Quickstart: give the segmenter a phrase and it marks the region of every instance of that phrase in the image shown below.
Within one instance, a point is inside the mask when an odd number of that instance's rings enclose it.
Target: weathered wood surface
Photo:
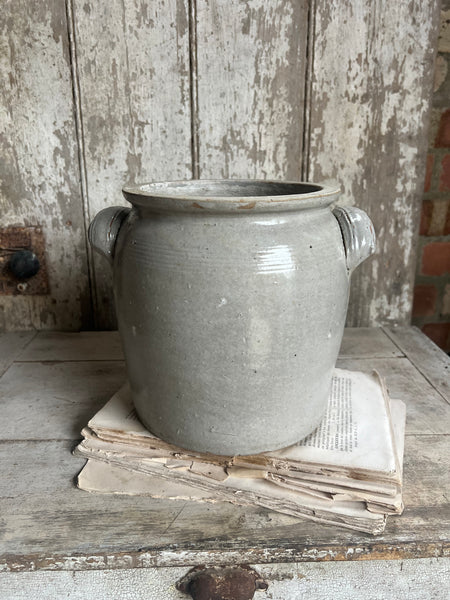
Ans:
[[[51,332],[43,331],[36,334],[19,333],[18,338],[14,333],[9,336],[0,337],[0,349],[10,344],[21,343],[23,335],[35,336],[23,351],[10,355],[10,361],[17,360],[21,362],[44,361],[58,361],[115,360],[124,360],[118,331],[67,333],[69,332]],[[341,358],[379,358],[404,357],[403,353],[386,334],[382,329],[358,328],[345,328],[340,353]]]
[[[272,178],[297,180],[301,178],[304,96],[307,44],[308,6],[307,1],[287,0],[241,2],[237,0],[221,0],[206,2],[200,0],[197,4],[198,119],[199,125],[199,158],[201,178]]]
[[[115,325],[110,269],[102,257],[94,256],[86,244],[86,227],[96,212],[106,206],[123,203],[120,190],[126,182],[201,177],[251,177],[323,180],[332,177],[341,182],[345,201],[364,207],[374,220],[380,242],[377,255],[354,272],[348,322],[354,326],[409,322],[419,204],[423,175],[426,116],[431,88],[433,52],[438,29],[438,2],[336,1],[277,0],[273,2],[226,0],[156,0],[113,0],[107,3],[79,0],[46,0],[35,5],[20,0],[4,2],[0,18],[1,82],[0,202],[3,225],[41,224],[44,232],[51,293],[47,296],[4,296],[0,298],[0,330],[33,328],[77,330],[81,327],[111,328]]]
[[[450,483],[446,477],[450,464],[446,436],[410,436],[406,440],[405,469],[405,511],[402,516],[389,518],[385,533],[376,537],[333,527],[328,527],[256,507],[240,507],[225,503],[213,505],[182,501],[158,500],[144,497],[110,496],[91,494],[75,489],[72,481],[84,462],[70,455],[73,441],[19,441],[0,445],[0,465],[2,476],[1,497],[4,542],[0,546],[0,570],[124,568],[134,566],[186,565],[207,562],[221,563],[250,562],[349,560],[372,558],[408,558],[446,555],[450,552],[448,524]]]
[[[0,440],[53,439],[77,439],[83,426],[119,388],[125,382],[125,372],[123,363],[116,361],[105,361],[51,362],[14,363],[0,380],[0,400],[2,407],[2,427],[0,431]]]
[[[0,333],[0,376],[2,375],[17,357],[21,354],[24,349],[33,339],[36,335],[36,331],[26,331],[22,332]]]
[[[403,352],[391,340],[382,329],[349,327],[345,329],[339,355],[340,359],[347,358],[363,359],[366,358],[383,358],[404,357]]]
[[[440,348],[433,343],[429,338],[425,336],[415,327],[393,327],[383,329],[390,338],[406,355],[410,361],[442,395],[450,403],[450,359],[448,355],[442,352]]]
[[[106,3],[93,1],[74,0],[75,46],[80,103],[79,108],[83,124],[83,143],[88,213],[86,217],[88,222],[101,209],[107,206],[125,204],[120,190],[125,183],[191,178],[190,88],[189,83],[189,30],[187,0],[159,0],[152,2],[142,2],[138,0],[112,0]],[[92,286],[96,316],[96,327],[100,329],[111,328],[115,323],[112,295],[112,277],[110,268],[102,257],[93,256]]]
[[[74,329],[88,325],[91,312],[87,271],[84,220],[80,193],[76,130],[73,111],[71,74],[65,3],[58,0],[46,0],[36,3],[23,0],[2,2],[0,14],[0,136],[0,201],[1,227],[32,225],[40,225],[44,233],[46,259],[50,288],[50,295],[0,295],[0,331],[37,328]]]
[[[123,360],[123,353],[118,332],[94,332],[71,333],[63,332],[38,332],[32,342],[19,354],[15,358],[21,362],[44,361],[104,361]],[[2,338],[0,336],[0,345]]]
[[[405,357],[379,358],[341,358],[344,367],[369,370],[375,367],[386,377],[392,396],[402,398],[407,404],[407,433],[404,470],[406,512],[399,518],[390,518],[383,535],[375,537],[309,522],[255,507],[238,507],[227,504],[211,505],[188,502],[90,494],[76,489],[72,481],[84,462],[70,454],[82,426],[120,385],[124,377],[122,363],[118,361],[76,361],[77,351],[63,350],[58,339],[60,355],[71,357],[67,362],[38,362],[39,335],[24,352],[30,362],[15,362],[0,380],[0,399],[3,419],[0,449],[0,493],[1,515],[0,570],[70,570],[193,565],[206,562],[218,564],[398,558],[440,557],[450,554],[449,530],[449,481],[446,475],[450,467],[447,433],[450,416],[450,407],[432,385]],[[358,348],[373,348],[377,356],[381,345],[390,352],[395,346],[376,331],[365,330],[363,337],[350,333]],[[64,334],[67,344],[82,350],[84,342],[78,345],[73,335]],[[106,337],[114,333],[99,335],[106,356]],[[48,346],[40,344],[44,355],[48,356]],[[348,355],[355,354],[348,343]]]
[[[337,367],[357,370],[369,373],[376,369],[385,380],[390,396],[402,400],[406,403],[407,415],[407,434],[447,434],[450,430],[450,413],[448,403],[411,363],[407,358],[398,358],[394,360],[377,358],[353,359],[342,358],[337,361]]]
[[[422,2],[415,0],[404,2],[336,0],[317,0],[315,12],[312,81],[309,109],[310,128],[308,135],[309,157],[308,179],[334,178],[341,183],[344,203],[355,204],[366,210],[373,220],[378,238],[377,254],[358,268],[353,275],[352,287],[347,325],[370,326],[389,323],[409,324],[416,262],[416,239],[424,177],[424,156],[428,144],[426,132],[428,106],[432,88],[433,63],[439,20],[439,2]]]
[[[272,565],[260,564],[250,566],[269,584],[268,591],[259,591],[254,595],[255,600],[297,600],[301,598],[313,598],[317,600],[359,600],[363,596],[372,600],[397,600],[402,597],[417,600],[448,600],[448,577],[450,566],[450,559],[431,559],[396,561],[366,561],[342,563],[293,563]],[[188,570],[184,567],[153,569],[124,569],[120,571],[110,570],[82,572],[61,572],[49,574],[38,572],[0,574],[0,594],[4,600],[29,600],[31,594],[40,600],[53,600],[57,598],[69,598],[73,600],[119,600],[126,597],[135,600],[185,600],[189,597],[177,591],[174,585]]]

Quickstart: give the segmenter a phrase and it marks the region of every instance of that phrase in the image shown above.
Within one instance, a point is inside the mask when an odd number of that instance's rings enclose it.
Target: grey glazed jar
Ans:
[[[118,321],[134,403],[141,420],[153,434],[186,449],[225,455],[252,454],[288,446],[308,435],[318,424],[324,414],[334,368],[342,338],[348,302],[350,274],[354,268],[374,251],[375,239],[372,225],[365,212],[353,207],[331,209],[340,194],[338,189],[307,183],[244,180],[196,181],[155,183],[123,188],[124,197],[132,204],[132,209],[112,207],[101,211],[92,222],[89,233],[91,245],[113,263],[114,291]]]

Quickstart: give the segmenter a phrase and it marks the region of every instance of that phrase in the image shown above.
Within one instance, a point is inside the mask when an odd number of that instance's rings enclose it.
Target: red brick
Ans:
[[[420,229],[420,234],[426,236],[438,236],[447,235],[447,229],[450,229],[450,197],[448,198],[441,198],[434,200],[424,200],[422,206]]]
[[[414,289],[413,310],[413,317],[420,317],[431,316],[435,314],[437,295],[437,288],[433,285],[416,285]]]
[[[428,232],[429,230],[432,217],[433,207],[433,202],[429,200],[424,200],[422,204],[421,218],[420,225],[420,229],[419,234],[426,236],[430,234]]]
[[[439,191],[450,191],[450,154],[446,154],[443,158],[441,162],[441,168],[439,184]]]
[[[447,209],[446,219],[445,221],[443,235],[448,236],[446,235],[450,235],[450,198],[448,202]]]
[[[434,161],[434,156],[433,154],[429,154],[427,155],[426,164],[426,170],[424,188],[424,192],[426,192],[430,191],[431,185],[432,176]]]
[[[439,276],[450,272],[450,242],[433,242],[423,247],[421,271],[422,275]]]
[[[438,131],[435,140],[435,144],[434,144],[436,148],[450,148],[450,109],[446,109],[442,114],[440,119]]]
[[[442,299],[442,307],[441,314],[446,315],[450,315],[450,283],[445,286],[444,293]]]
[[[446,352],[450,351],[450,322],[444,322],[440,323],[430,323],[423,326],[422,329],[423,333],[429,337],[434,343]]]

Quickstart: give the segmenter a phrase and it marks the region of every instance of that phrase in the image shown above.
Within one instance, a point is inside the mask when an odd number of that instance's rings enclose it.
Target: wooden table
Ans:
[[[374,367],[385,377],[391,396],[407,402],[407,431],[404,472],[404,515],[389,518],[384,534],[376,537],[301,520],[260,508],[238,507],[229,504],[211,505],[136,497],[92,495],[75,488],[74,479],[84,462],[70,455],[84,425],[126,379],[119,339],[115,332],[56,333],[40,332],[9,333],[0,336],[0,396],[1,408],[0,449],[0,599],[44,598],[101,599],[111,598],[158,599],[189,598],[174,588],[175,582],[196,564],[222,565],[251,564],[269,584],[268,591],[257,591],[254,598],[290,599],[309,594],[315,598],[448,598],[449,573],[449,420],[450,360],[415,328],[391,328],[387,329],[350,329],[345,332],[338,367],[371,371]]]

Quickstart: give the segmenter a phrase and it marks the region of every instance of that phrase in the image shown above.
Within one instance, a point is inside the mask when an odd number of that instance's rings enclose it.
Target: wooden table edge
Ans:
[[[211,549],[198,551],[186,548],[133,552],[119,552],[83,555],[79,554],[67,555],[63,554],[47,555],[0,555],[0,572],[51,571],[68,571],[109,570],[139,568],[196,566],[200,564],[210,565],[261,564],[312,562],[383,560],[397,560],[450,557],[450,541],[434,542],[409,542],[401,544],[389,544],[368,541],[367,544],[304,547],[300,548],[286,547],[275,547],[220,549]]]

